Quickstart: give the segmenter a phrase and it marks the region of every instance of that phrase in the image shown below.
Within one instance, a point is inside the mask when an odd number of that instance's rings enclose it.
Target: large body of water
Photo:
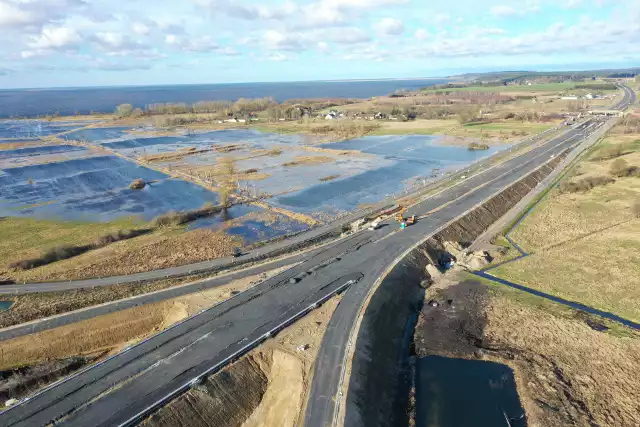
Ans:
[[[84,88],[0,90],[0,117],[34,117],[57,113],[62,115],[85,114],[92,112],[112,112],[117,104],[128,103],[140,108],[153,103],[181,102],[192,103],[204,100],[236,100],[240,98],[255,98],[272,97],[279,101],[300,98],[363,98],[386,95],[402,89],[415,89],[429,85],[444,83],[444,80],[428,79],[412,80],[335,81],[259,83],[249,83],[128,87],[100,87]]]

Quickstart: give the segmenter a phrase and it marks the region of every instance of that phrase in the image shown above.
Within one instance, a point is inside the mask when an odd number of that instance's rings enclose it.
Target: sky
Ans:
[[[640,0],[243,0],[0,0],[0,88],[25,88],[130,85],[181,84],[425,77],[494,70],[567,70],[640,66]]]

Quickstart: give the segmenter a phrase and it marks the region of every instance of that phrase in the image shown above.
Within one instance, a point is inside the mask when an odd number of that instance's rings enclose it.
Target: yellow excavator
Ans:
[[[406,207],[402,207],[395,215],[395,219],[398,221],[401,226],[401,228],[415,224],[416,220],[416,216],[414,215],[411,216],[407,218],[404,217],[404,212],[406,211]]]

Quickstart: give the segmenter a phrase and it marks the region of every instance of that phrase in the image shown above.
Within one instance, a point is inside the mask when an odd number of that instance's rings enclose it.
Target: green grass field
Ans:
[[[582,303],[636,321],[640,321],[640,219],[633,214],[632,207],[636,200],[640,200],[640,180],[636,177],[618,177],[615,182],[583,192],[567,193],[554,189],[511,234],[512,238],[527,251],[531,253],[529,257],[501,266],[492,271],[494,275],[568,300]],[[586,176],[607,176],[613,159],[599,160],[598,153],[616,144],[634,148],[628,141],[633,141],[638,135],[619,135],[620,127],[613,132],[581,160],[564,179],[571,180]],[[622,157],[632,165],[640,165],[640,153],[629,149]]]
[[[83,222],[70,222],[54,221],[15,217],[0,218],[0,261],[0,272],[6,269],[8,264],[20,259],[38,256],[50,249],[64,245],[84,245],[92,242],[99,237],[109,233],[121,230],[137,228],[144,226],[141,221],[133,219],[124,219],[112,222],[103,223]]]

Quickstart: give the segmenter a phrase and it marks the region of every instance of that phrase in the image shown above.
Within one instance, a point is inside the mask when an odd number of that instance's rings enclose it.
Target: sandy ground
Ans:
[[[640,397],[635,378],[640,365],[640,334],[598,318],[592,318],[555,304],[521,292],[502,287],[487,286],[464,273],[458,273],[428,290],[425,301],[439,300],[440,306],[425,305],[416,330],[416,348],[420,356],[433,354],[466,358],[479,358],[507,364],[514,369],[518,392],[526,412],[528,425],[550,427],[571,425],[634,426],[640,422]],[[598,332],[603,327],[611,329]]]
[[[264,274],[252,276],[231,282],[224,286],[174,299],[121,311],[34,334],[3,341],[0,356],[0,370],[4,370],[38,363],[44,360],[59,359],[108,351],[112,352],[134,343],[145,337],[204,309],[212,306],[231,297],[233,293],[240,292],[289,267],[283,267]]]

